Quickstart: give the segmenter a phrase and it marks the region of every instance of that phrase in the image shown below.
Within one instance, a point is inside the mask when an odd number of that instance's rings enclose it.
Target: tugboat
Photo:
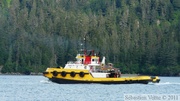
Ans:
[[[61,84],[65,84],[90,83],[110,84],[129,84],[136,83],[147,84],[150,82],[155,83],[159,83],[160,80],[158,76],[137,76],[125,77],[121,76],[121,71],[117,68],[113,67],[113,64],[111,63],[105,64],[105,56],[100,63],[100,56],[95,53],[94,50],[86,51],[88,50],[84,49],[76,56],[76,61],[70,61],[65,64],[65,67],[60,67],[62,66],[56,67],[51,67],[47,68],[45,72],[43,72],[43,75],[53,82]],[[85,42],[85,37],[84,40]]]

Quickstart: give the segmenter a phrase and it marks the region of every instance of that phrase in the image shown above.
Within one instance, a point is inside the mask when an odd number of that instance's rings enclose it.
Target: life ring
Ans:
[[[65,77],[66,76],[66,72],[64,71],[62,71],[61,74],[62,77]]]
[[[79,75],[80,77],[84,77],[85,73],[84,75],[84,72],[80,72]]]
[[[52,72],[53,76],[57,76],[58,74],[58,72],[56,71],[54,71]]]
[[[71,78],[72,77],[75,77],[76,73],[74,71],[70,73]]]

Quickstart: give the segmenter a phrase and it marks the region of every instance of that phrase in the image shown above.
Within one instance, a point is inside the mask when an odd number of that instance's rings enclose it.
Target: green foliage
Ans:
[[[11,1],[13,0],[1,0],[0,2],[0,6],[2,6],[3,8],[7,8],[5,7],[9,8],[11,4]]]
[[[10,6],[10,4],[12,0],[6,0],[7,2],[8,9]]]
[[[113,63],[122,70],[122,73],[135,73],[155,75],[179,75],[180,57],[179,48],[180,50],[180,13],[179,0],[150,0],[146,1],[142,0],[51,0],[0,0],[0,7],[0,66],[3,66],[2,72],[18,72],[22,73],[37,72],[41,72],[47,68],[45,67],[56,66],[63,66],[69,60],[73,60],[77,52],[80,48],[80,44],[84,35],[87,35],[87,48],[97,49],[104,56],[106,56],[107,61]]]
[[[175,8],[175,9],[179,9],[180,7],[180,1],[178,0],[171,0],[172,3]]]
[[[6,62],[8,63],[5,63],[4,67],[3,67],[1,72],[3,73],[7,73],[18,72],[14,70],[16,69],[13,67],[15,67],[15,63],[10,62]]]

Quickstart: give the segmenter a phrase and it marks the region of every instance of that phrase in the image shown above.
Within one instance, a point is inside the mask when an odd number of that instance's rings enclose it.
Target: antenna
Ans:
[[[80,51],[80,53],[84,53],[85,55],[86,51],[86,35],[82,38],[83,40],[82,42],[81,40],[80,47],[79,53]]]
[[[86,34],[84,37],[84,50],[86,50]]]

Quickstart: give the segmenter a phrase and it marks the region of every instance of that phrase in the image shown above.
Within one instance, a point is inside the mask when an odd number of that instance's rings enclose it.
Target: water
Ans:
[[[124,94],[180,94],[180,78],[178,77],[160,77],[161,81],[157,84],[153,84],[151,83],[146,85],[144,84],[114,84],[110,85],[98,84],[58,84],[48,81],[48,79],[42,76],[13,76],[1,75],[0,78],[0,100],[3,101],[123,101],[124,97]]]

